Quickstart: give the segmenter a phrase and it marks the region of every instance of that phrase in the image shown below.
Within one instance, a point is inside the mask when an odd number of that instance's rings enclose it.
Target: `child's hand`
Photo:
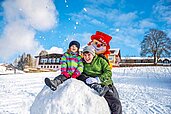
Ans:
[[[100,77],[94,77],[96,78],[90,77],[86,79],[86,83],[89,84],[97,83],[101,83],[100,79],[98,78]]]
[[[75,73],[73,73],[72,76],[72,78],[77,78],[79,76]]]

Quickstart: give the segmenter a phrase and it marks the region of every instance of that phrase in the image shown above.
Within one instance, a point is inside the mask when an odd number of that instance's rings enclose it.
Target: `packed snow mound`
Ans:
[[[30,109],[30,113],[33,114],[110,114],[109,108],[107,103],[104,97],[100,97],[97,92],[92,89],[86,85],[82,82],[76,79],[70,79],[66,81],[63,84],[59,85],[56,91],[52,91],[49,87],[45,86],[37,96]]]

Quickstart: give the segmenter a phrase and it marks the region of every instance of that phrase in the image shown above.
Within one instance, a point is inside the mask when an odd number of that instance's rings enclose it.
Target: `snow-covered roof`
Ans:
[[[167,57],[166,58],[162,57],[162,58],[157,59],[159,60],[163,60],[161,61],[168,59],[166,60],[171,60],[171,58]]]
[[[153,57],[120,57],[123,59],[153,59]]]
[[[154,59],[154,57],[120,57],[123,59]],[[159,58],[159,60],[163,60],[166,59],[171,60],[171,58],[165,57],[161,57],[163,58]]]
[[[110,52],[115,51],[112,53],[110,54],[118,55],[120,51],[120,49],[118,48],[114,48],[109,50],[112,51]]]

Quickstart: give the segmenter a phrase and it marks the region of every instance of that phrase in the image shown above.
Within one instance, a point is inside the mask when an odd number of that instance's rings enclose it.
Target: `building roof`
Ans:
[[[122,57],[122,59],[153,59],[153,57]]]
[[[42,57],[60,57],[64,54],[51,53],[53,54],[49,54],[43,55],[35,56],[35,58]]]
[[[154,57],[122,57],[122,59],[135,59],[133,60],[138,59],[154,59]],[[171,60],[171,58],[165,57],[161,57],[163,58],[159,58],[159,60],[163,60],[166,59]]]
[[[112,48],[114,49],[110,49],[111,55],[114,54],[115,55],[119,55],[120,51],[120,49],[118,48]]]
[[[166,58],[163,57],[158,59],[159,60],[163,60],[161,61],[168,59],[166,60],[170,60],[171,62],[171,56],[170,58],[168,57],[164,57]]]

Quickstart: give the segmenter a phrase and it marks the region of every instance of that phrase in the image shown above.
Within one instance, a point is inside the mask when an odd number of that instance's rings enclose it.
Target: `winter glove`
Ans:
[[[86,83],[89,84],[97,83],[101,83],[100,79],[98,78],[100,77],[94,77],[96,78],[90,77],[86,79]]]
[[[75,73],[73,73],[72,76],[72,78],[77,78],[79,76]]]
[[[68,72],[64,72],[60,73],[63,74],[66,78],[70,78],[70,76]]]

